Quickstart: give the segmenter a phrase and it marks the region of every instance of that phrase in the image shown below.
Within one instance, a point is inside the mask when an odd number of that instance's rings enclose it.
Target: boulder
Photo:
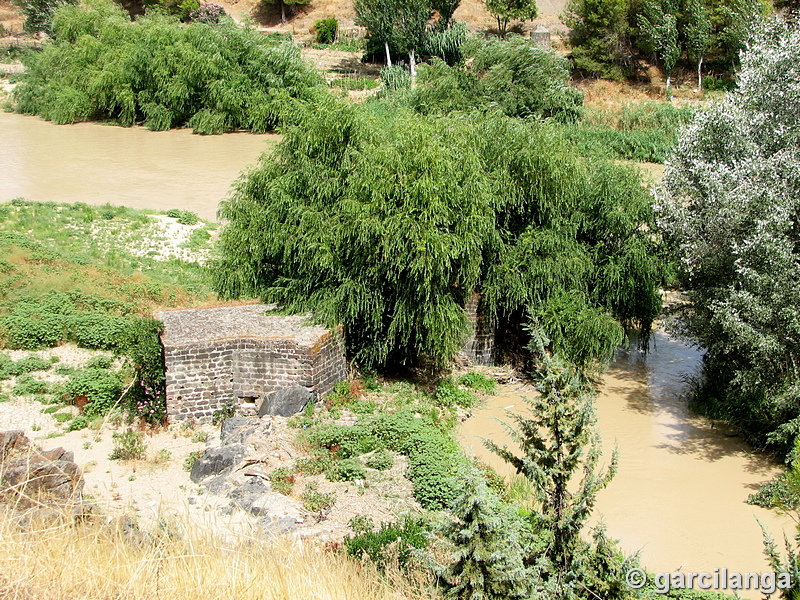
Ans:
[[[291,416],[301,411],[312,398],[311,392],[306,388],[302,386],[294,386],[283,388],[270,394],[263,400],[258,413],[259,417],[267,415],[274,415],[286,417]]]
[[[73,454],[61,448],[44,451],[32,444],[21,431],[0,432],[0,498],[11,500],[22,505],[37,504],[42,500],[69,501],[79,501],[84,483],[80,468],[75,464]]]
[[[232,444],[216,448],[207,448],[202,456],[195,462],[190,474],[190,480],[196,484],[207,478],[213,476],[217,476],[229,473],[233,468],[237,464],[244,458],[245,452],[245,447],[241,444]]]
[[[256,432],[260,424],[257,419],[250,418],[239,416],[234,416],[223,421],[221,427],[220,438],[220,445],[223,446],[239,444],[244,444],[249,436]]]

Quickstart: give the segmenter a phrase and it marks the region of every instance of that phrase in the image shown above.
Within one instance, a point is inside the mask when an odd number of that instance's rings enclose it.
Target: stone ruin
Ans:
[[[462,351],[472,363],[482,365],[489,365],[494,364],[496,325],[483,311],[481,305],[481,295],[473,292],[464,308],[473,331],[462,349]]]
[[[271,314],[268,305],[245,305],[214,308],[167,311],[154,315],[165,324],[162,339],[166,372],[166,399],[168,418],[174,423],[193,419],[198,422],[209,422],[215,412],[233,403],[238,414],[249,415],[279,414],[286,416],[301,409],[306,402],[321,397],[331,391],[335,383],[347,377],[343,331],[340,326],[332,330],[310,324],[308,316]]]

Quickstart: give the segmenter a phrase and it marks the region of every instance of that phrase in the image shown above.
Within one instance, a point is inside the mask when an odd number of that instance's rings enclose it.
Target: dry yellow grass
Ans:
[[[0,599],[7,600],[282,600],[320,599],[325,600],[397,600],[428,597],[423,579],[412,583],[395,571],[390,580],[380,577],[371,565],[364,565],[337,552],[326,551],[312,542],[287,539],[267,541],[244,538],[230,542],[194,531],[175,536],[125,535],[120,529],[103,524],[69,525],[65,522],[21,530],[6,513],[0,516]]]

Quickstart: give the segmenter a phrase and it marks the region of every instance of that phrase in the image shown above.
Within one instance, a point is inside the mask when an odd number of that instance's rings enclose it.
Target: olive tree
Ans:
[[[800,152],[797,145],[800,128],[800,33],[775,20],[759,35],[756,42],[742,56],[738,88],[708,110],[700,112],[683,135],[666,171],[664,187],[659,192],[659,224],[673,250],[691,303],[679,314],[678,330],[707,350],[705,369],[707,386],[698,404],[710,413],[737,421],[751,439],[786,444],[800,431],[800,193]]]

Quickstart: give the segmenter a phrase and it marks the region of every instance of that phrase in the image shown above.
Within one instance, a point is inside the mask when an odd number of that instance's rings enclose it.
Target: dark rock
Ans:
[[[221,475],[205,480],[202,484],[206,492],[219,495],[223,493],[227,488],[232,487],[226,475]]]
[[[284,388],[272,393],[265,398],[259,409],[259,417],[266,415],[276,415],[286,417],[293,415],[301,411],[312,398],[310,391],[301,385]]]
[[[195,462],[190,474],[190,480],[196,484],[209,477],[229,473],[237,463],[241,461],[245,453],[245,449],[243,445],[239,444],[234,444],[216,448],[210,448],[206,449],[203,455]]]
[[[261,496],[270,491],[270,488],[259,478],[253,477],[249,477],[244,484],[232,490],[228,495],[240,507],[245,511],[252,512],[257,515],[261,512],[259,508],[253,510],[253,506]]]
[[[248,437],[256,431],[259,425],[258,419],[237,416],[226,419],[222,422],[220,436],[220,445],[223,446],[234,444],[244,444]]]
[[[269,517],[262,517],[258,522],[261,527],[266,531],[274,535],[280,535],[289,532],[297,526],[297,520],[293,517],[286,516],[281,518]]]
[[[18,431],[0,432],[0,495],[9,499],[13,498],[25,505],[38,502],[44,499],[79,501],[84,482],[80,469],[74,462],[72,453],[60,448],[48,451],[43,451],[32,444],[22,432]]]

